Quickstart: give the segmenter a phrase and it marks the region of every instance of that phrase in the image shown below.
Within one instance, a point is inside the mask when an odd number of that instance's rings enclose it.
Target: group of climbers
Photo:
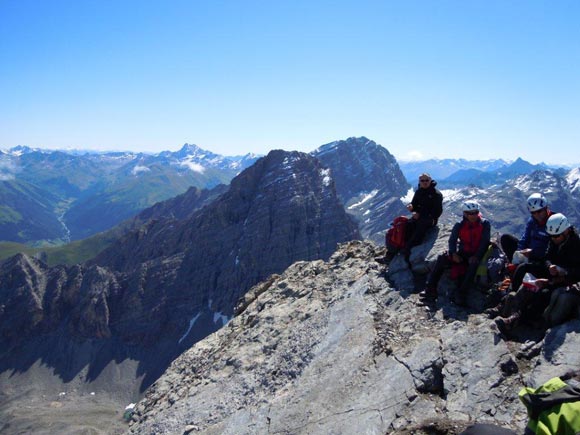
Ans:
[[[525,252],[522,264],[518,265],[513,274],[511,290],[497,306],[488,311],[491,318],[496,317],[495,321],[501,332],[507,333],[517,325],[522,318],[527,320],[542,319],[549,327],[566,321],[574,315],[580,302],[580,293],[577,288],[580,277],[580,239],[575,229],[562,213],[551,213],[547,206],[545,198],[541,198],[545,207],[540,210],[533,210],[533,194],[528,200],[528,207],[537,228],[535,241],[536,245],[547,245],[543,254],[533,254],[532,241],[527,248],[524,244],[521,252]],[[536,221],[538,215],[543,216],[543,220]]]
[[[504,295],[499,305],[485,311],[495,322],[501,332],[507,334],[522,320],[541,320],[548,326],[559,324],[574,316],[580,304],[580,237],[565,215],[551,211],[545,197],[541,193],[534,193],[527,198],[527,207],[530,215],[520,239],[506,233],[500,237],[499,244],[509,263]],[[439,255],[426,281],[425,288],[419,295],[421,303],[428,307],[433,307],[438,297],[437,285],[445,270],[450,269],[452,278],[457,285],[450,299],[459,306],[466,306],[467,292],[474,284],[476,274],[490,245],[491,224],[483,217],[478,203],[472,200],[462,203],[462,219],[453,226],[446,251]],[[442,213],[443,194],[434,187],[438,184],[427,173],[419,175],[419,184],[412,201],[407,207],[412,213],[406,224],[405,247],[396,249],[390,246],[387,234],[387,254],[375,260],[382,264],[389,264],[397,253],[402,253],[408,262],[411,248],[421,243],[428,229],[436,225]]]
[[[530,214],[521,238],[505,233],[492,245],[490,241],[491,223],[483,217],[478,202],[467,200],[462,205],[462,217],[452,228],[446,251],[440,254],[426,280],[425,288],[419,295],[421,304],[432,310],[435,306],[438,294],[437,286],[445,270],[450,269],[451,277],[456,284],[451,300],[459,306],[466,306],[468,290],[474,286],[479,269],[490,264],[486,259],[492,247],[503,251],[503,257],[508,264],[501,272],[506,274],[500,286],[502,298],[498,305],[485,311],[504,335],[508,335],[521,320],[539,322],[548,327],[562,323],[576,315],[580,306],[580,237],[565,215],[551,211],[545,196],[535,192],[527,198],[527,208]],[[580,370],[573,375],[551,379],[538,388],[523,387],[519,395],[530,415],[525,435],[579,434],[580,427]],[[405,236],[404,245],[391,243],[394,232],[387,233],[387,254],[376,259],[379,263],[388,264],[400,252],[409,263],[410,249],[421,243],[428,229],[436,225],[442,213],[443,196],[436,188],[437,183],[426,173],[419,176],[419,185],[411,203],[407,207],[412,213],[411,218],[402,219]],[[470,426],[460,435],[508,435],[516,432],[495,425],[481,423]]]

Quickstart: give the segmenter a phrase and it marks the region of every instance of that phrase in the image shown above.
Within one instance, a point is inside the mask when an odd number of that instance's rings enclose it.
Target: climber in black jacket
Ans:
[[[407,237],[407,241],[405,249],[407,257],[411,248],[421,243],[428,229],[436,225],[442,213],[442,207],[443,197],[440,191],[436,187],[437,183],[428,173],[422,173],[419,177],[418,189],[416,191],[410,204],[407,205],[407,209],[412,212],[412,218],[408,221],[406,231]]]

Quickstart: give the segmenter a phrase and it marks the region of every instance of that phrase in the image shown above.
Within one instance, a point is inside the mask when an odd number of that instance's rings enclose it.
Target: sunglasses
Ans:
[[[551,240],[552,239],[556,239],[561,237],[562,235],[563,237],[563,233],[556,235],[550,235]]]
[[[465,211],[464,213],[467,215],[476,215],[480,212],[476,210],[477,211]]]
[[[541,212],[545,210],[543,209],[539,209],[541,210],[532,211],[531,214],[533,215],[541,213]]]
[[[432,180],[426,179],[419,179],[420,182],[429,182]]]

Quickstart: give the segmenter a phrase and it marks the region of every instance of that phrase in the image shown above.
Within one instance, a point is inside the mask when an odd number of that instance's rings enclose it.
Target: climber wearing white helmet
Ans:
[[[545,196],[540,193],[533,193],[527,199],[527,208],[530,214],[524,232],[519,240],[514,236],[510,234],[503,234],[500,238],[501,247],[510,261],[513,265],[511,283],[511,290],[517,291],[521,284],[526,273],[530,272],[534,274],[535,266],[543,264],[550,241],[550,236],[546,230],[546,225],[548,218],[554,214],[550,209]],[[496,307],[486,311],[492,318],[500,314],[503,304],[501,304]]]
[[[549,236],[546,231],[546,223],[548,219],[553,213],[549,208],[546,198],[541,193],[532,193],[527,200],[527,208],[530,214],[524,231],[519,240],[514,236],[509,234],[505,234],[501,236],[500,241],[502,248],[510,262],[518,264],[525,262],[543,261],[549,242]]]
[[[572,285],[580,281],[580,239],[577,232],[571,225],[568,219],[562,213],[556,213],[549,217],[546,224],[546,231],[550,237],[550,241],[545,260],[541,264],[529,265],[527,270],[536,278],[531,287],[520,286],[515,295],[511,297],[509,312],[496,319],[496,323],[502,332],[508,332],[517,324],[520,318],[537,319],[548,306],[553,290],[559,288],[565,288],[569,291],[574,291]],[[547,312],[546,316],[549,324],[560,323],[568,313],[561,313]]]
[[[467,200],[462,205],[463,216],[461,221],[456,223],[452,229],[449,241],[448,251],[438,256],[435,266],[427,279],[425,289],[420,294],[423,304],[430,305],[437,299],[437,285],[445,269],[451,266],[451,278],[456,280],[457,285],[453,300],[457,305],[466,306],[466,293],[473,284],[477,268],[489,245],[491,228],[490,222],[481,216],[479,204],[472,200]]]

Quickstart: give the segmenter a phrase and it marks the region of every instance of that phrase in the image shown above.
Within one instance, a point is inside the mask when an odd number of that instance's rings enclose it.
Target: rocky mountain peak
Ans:
[[[321,161],[324,167],[329,168],[336,183],[336,190],[347,210],[357,221],[363,237],[378,241],[384,238],[384,229],[388,227],[389,219],[405,212],[405,207],[399,198],[403,197],[410,187],[403,175],[394,157],[383,147],[365,137],[361,137],[332,142],[322,146],[311,154]]]
[[[205,150],[194,144],[185,143],[182,147],[176,154],[177,157],[181,157],[190,156],[194,157],[205,156],[209,155],[212,156],[216,156],[216,154],[210,152]]]
[[[361,136],[361,138],[350,138],[344,141],[336,141],[322,146],[311,154],[317,158],[327,167],[332,170],[337,184],[337,192],[344,202],[363,192],[367,193],[377,189],[388,188],[394,196],[403,196],[409,187],[394,157],[384,148],[378,145],[373,141]]]

